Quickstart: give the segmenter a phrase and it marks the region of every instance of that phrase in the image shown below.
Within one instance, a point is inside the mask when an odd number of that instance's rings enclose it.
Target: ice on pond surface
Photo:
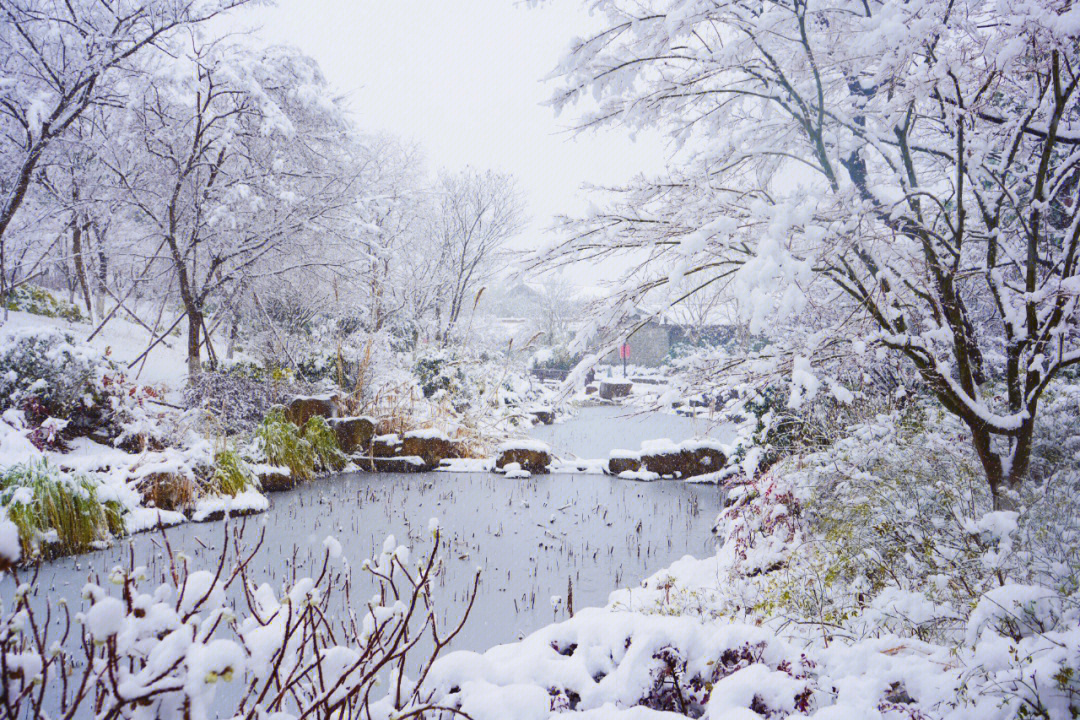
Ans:
[[[531,436],[548,443],[557,455],[586,459],[607,458],[612,449],[637,450],[643,442],[665,438],[678,442],[698,436],[709,437],[728,443],[734,439],[733,427],[707,417],[696,418],[652,412],[643,412],[638,408],[623,406],[582,407],[573,418],[551,425],[540,425],[531,429]]]
[[[711,554],[716,544],[710,530],[723,501],[719,487],[673,481],[642,483],[596,474],[555,474],[513,479],[489,472],[441,473],[412,474],[350,473],[318,479],[292,491],[270,495],[270,510],[262,515],[230,521],[230,528],[246,523],[243,543],[252,548],[263,529],[266,537],[251,565],[250,580],[277,588],[297,577],[317,575],[327,553],[335,574],[347,566],[352,569],[351,608],[346,605],[340,576],[336,576],[330,610],[338,621],[361,611],[376,587],[360,566],[383,549],[388,535],[413,548],[414,561],[430,549],[434,517],[441,532],[443,566],[432,592],[441,628],[453,627],[464,612],[475,571],[480,567],[481,579],[471,617],[449,649],[482,650],[515,640],[587,606],[605,605],[613,589],[630,587],[688,554],[700,557]],[[83,587],[90,578],[106,586],[110,569],[128,564],[130,557],[147,569],[144,587],[152,587],[170,572],[161,532],[145,532],[95,552],[42,564],[30,591],[37,603],[65,601],[72,608],[81,608]],[[559,430],[545,439],[563,453],[566,442],[597,441],[596,449],[582,454],[605,457],[617,445],[636,446],[655,435],[681,440],[707,430],[705,423],[671,416],[621,418],[622,408],[585,408],[571,421],[537,430]],[[186,557],[192,570],[214,569],[225,537],[224,522],[186,523],[164,531],[173,551]],[[0,596],[11,597],[12,578],[0,579]]]
[[[518,638],[566,614],[571,586],[574,608],[605,604],[612,589],[631,586],[686,554],[701,556],[712,550],[711,526],[721,505],[716,486],[671,482],[644,484],[598,475],[551,475],[512,480],[491,473],[383,474],[359,473],[320,479],[297,490],[273,495],[268,514],[248,519],[245,539],[253,544],[265,519],[266,540],[252,566],[252,579],[278,586],[296,570],[299,575],[315,574],[328,546],[353,568],[353,601],[364,602],[371,594],[359,565],[381,549],[388,534],[419,552],[430,547],[430,519],[439,518],[445,564],[434,593],[444,627],[458,620],[476,567],[483,569],[479,592],[470,620],[452,646],[457,649],[483,649]],[[105,550],[44,564],[32,592],[54,602],[64,597],[75,608],[88,575],[99,574],[103,580],[112,567],[126,564],[133,546],[137,563],[148,566],[150,580],[160,581],[169,570],[161,549],[161,534],[142,533]],[[193,569],[212,566],[223,541],[222,522],[180,525],[166,531],[172,548],[190,557]],[[10,597],[10,575],[0,582],[0,594]],[[552,595],[565,599],[556,613],[551,604]]]

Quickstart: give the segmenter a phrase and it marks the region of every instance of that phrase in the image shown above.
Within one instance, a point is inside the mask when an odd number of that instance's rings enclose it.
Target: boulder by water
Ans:
[[[547,473],[552,460],[549,447],[544,443],[536,440],[525,439],[509,441],[500,446],[495,465],[496,469],[503,469],[512,464],[516,463],[519,468],[534,474]]]
[[[640,453],[636,451],[613,450],[608,461],[607,470],[609,474],[619,476],[622,472],[631,471],[635,472],[640,470],[641,464]]]
[[[368,417],[357,416],[359,417],[332,418],[327,422],[334,431],[340,448],[347,456],[357,452],[366,453],[369,449],[374,435],[375,427],[374,420]]]
[[[371,456],[377,458],[393,457],[401,454],[402,446],[402,442],[399,435],[392,433],[375,436],[371,445]]]
[[[286,409],[286,418],[300,428],[313,416],[320,416],[324,418],[332,418],[337,416],[338,410],[338,398],[332,395],[324,395],[320,396],[297,396],[290,401]]]
[[[720,443],[706,439],[690,440],[680,444],[665,439],[644,442],[640,451],[616,450],[611,452],[608,464],[608,472],[613,475],[619,475],[624,472],[646,471],[675,478],[689,478],[719,471],[725,466],[727,459]]]
[[[434,429],[408,431],[402,439],[401,455],[417,457],[422,459],[427,469],[433,469],[439,466],[442,459],[456,457],[460,454],[457,445],[442,432]]]
[[[296,481],[291,475],[288,468],[283,467],[263,466],[255,469],[263,492],[279,492],[293,489],[296,485]]]
[[[599,394],[602,399],[611,400],[622,398],[629,396],[633,383],[628,381],[605,380],[600,383]]]
[[[550,425],[554,423],[555,415],[554,411],[549,408],[536,408],[529,411],[530,413],[536,420],[545,425]]]
[[[425,472],[432,469],[423,458],[416,456],[402,455],[394,457],[379,457],[370,459],[370,467],[379,472],[389,472],[408,473]]]

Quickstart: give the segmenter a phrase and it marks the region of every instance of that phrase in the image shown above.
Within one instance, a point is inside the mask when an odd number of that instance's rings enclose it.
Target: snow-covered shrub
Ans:
[[[777,464],[767,476],[738,489],[734,504],[725,514],[741,511],[740,522],[757,515],[764,530],[798,511],[798,523],[782,537],[771,536],[775,553],[756,553],[757,562],[776,556],[776,571],[757,581],[756,612],[839,628],[857,638],[883,632],[956,646],[965,642],[965,630],[972,609],[985,603],[1000,586],[1017,584],[1042,588],[1055,602],[1071,604],[1080,586],[1080,500],[1075,493],[1076,474],[1042,485],[1030,483],[1023,489],[1016,511],[997,511],[963,427],[939,411],[911,406],[904,412],[896,411],[850,427],[847,436],[825,449]],[[738,549],[745,531],[739,525],[727,525],[728,538]],[[779,482],[788,489],[779,496],[761,486],[765,482]],[[997,634],[1010,635],[1000,626]]]
[[[133,484],[145,505],[162,510],[175,511],[186,510],[192,506],[198,493],[198,484],[192,472],[186,467],[171,468],[166,464],[167,469],[142,474],[136,478]]]
[[[463,360],[449,350],[438,350],[417,358],[415,372],[421,390],[425,398],[440,399],[447,396],[456,404],[468,399],[470,394]]]
[[[269,370],[250,363],[239,363],[219,371],[205,371],[191,378],[184,394],[185,405],[190,408],[201,408],[209,412],[224,433],[236,434],[248,431],[255,427],[274,405],[282,404],[292,395],[305,393],[308,388],[293,381],[290,373]]]
[[[314,414],[304,425],[301,432],[303,439],[311,445],[316,467],[324,471],[337,470],[344,468],[348,461],[339,446],[336,434],[323,417]]]
[[[468,617],[446,628],[429,594],[442,565],[438,562],[439,530],[432,523],[432,551],[411,563],[409,549],[388,538],[382,551],[362,566],[379,588],[366,602],[349,603],[350,573],[339,542],[328,536],[322,563],[311,576],[295,578],[280,589],[260,580],[251,569],[262,538],[251,552],[242,551],[241,537],[226,526],[220,555],[211,567],[195,569],[165,542],[166,566],[172,569],[161,586],[148,585],[145,567],[115,568],[105,582],[85,585],[83,608],[59,611],[29,589],[15,570],[16,596],[0,610],[0,669],[6,688],[0,695],[0,711],[9,718],[55,717],[176,718],[245,717],[260,718],[435,717],[434,704],[425,681],[430,667]],[[341,625],[331,622],[330,604],[344,601],[357,609],[350,622]],[[467,592],[474,598],[479,574]]]
[[[1052,385],[1045,393],[1041,404],[1040,417],[1034,434],[1030,472],[1033,482],[1045,482],[1056,476],[1056,481],[1067,481],[1080,477],[1080,382],[1074,380],[1070,382],[1059,382]]]
[[[825,449],[773,467],[771,473],[781,478],[799,500],[802,511],[800,551],[782,571],[761,584],[763,596],[759,610],[832,625],[860,635],[882,630],[926,640],[954,640],[963,623],[966,609],[984,592],[998,584],[996,553],[1009,538],[1001,536],[1009,518],[989,518],[979,522],[991,508],[989,494],[963,440],[947,431],[926,431],[919,413],[891,414],[851,427],[849,435]]]
[[[43,316],[62,319],[72,322],[85,322],[86,320],[79,307],[63,300],[57,299],[50,291],[35,285],[27,284],[18,286],[9,293],[7,309],[14,311],[20,311]]]
[[[1080,717],[1080,615],[1076,602],[1063,602],[1061,597],[1046,587],[1008,584],[987,593],[972,613],[968,625],[968,635],[972,642],[973,663],[964,676],[958,699],[962,704],[982,712],[981,718],[995,712],[1000,717],[1023,719]]]
[[[542,370],[553,370],[569,372],[583,359],[583,353],[575,352],[564,346],[553,348],[545,348],[535,352],[530,360],[531,368]]]
[[[292,478],[298,482],[309,480],[313,475],[316,466],[317,456],[314,448],[295,425],[287,419],[283,407],[277,406],[270,411],[256,429],[254,448],[257,454],[273,465],[289,468]]]
[[[123,508],[118,502],[99,499],[96,485],[84,477],[67,475],[44,461],[15,465],[6,469],[0,477],[0,505],[17,528],[23,557],[34,558],[44,555],[85,551],[97,543],[124,532]]]
[[[73,337],[56,329],[47,327],[19,328],[0,335],[0,410],[19,406],[33,399],[40,403],[43,410],[51,417],[68,418],[76,407],[98,403],[94,397],[99,379],[107,368],[104,358],[84,344],[77,344]]]
[[[100,393],[105,401],[105,409],[103,413],[94,408],[87,408],[86,412],[77,411],[71,421],[71,430],[82,430],[100,439],[111,439],[112,444],[129,452],[143,452],[147,450],[159,450],[166,444],[168,429],[165,413],[151,407],[163,394],[162,390],[150,385],[143,385],[130,381],[125,373],[111,370],[102,375],[99,383]],[[102,432],[102,423],[108,427],[107,432]],[[114,432],[118,432],[114,438],[108,437]]]
[[[775,381],[751,393],[744,399],[736,403],[737,411],[753,418],[753,425],[737,445],[733,458],[741,463],[752,449],[755,453],[757,471],[763,471],[785,458],[826,447],[844,434],[844,428],[874,412],[873,408],[881,403],[881,399],[864,398],[858,406],[838,401],[833,395],[818,394],[812,400],[792,406],[792,384],[786,381]]]
[[[816,663],[792,645],[763,628],[737,623],[703,623],[687,617],[662,617],[588,607],[564,622],[547,626],[515,643],[497,646],[483,653],[459,652],[440,660],[431,671],[432,684],[446,696],[440,701],[478,720],[557,717],[557,713],[586,713],[589,718],[709,718],[713,720],[803,717],[831,702],[833,692],[817,678]]]
[[[258,479],[248,465],[239,454],[230,448],[226,447],[217,451],[214,456],[214,467],[210,483],[213,489],[223,495],[234,496],[250,488],[258,486]]]
[[[15,330],[0,337],[0,410],[14,408],[23,411],[24,421],[30,429],[29,437],[39,448],[64,450],[66,439],[86,436],[103,443],[111,443],[131,451],[159,448],[162,443],[161,413],[153,411],[149,405],[162,394],[157,388],[132,382],[101,353],[54,328],[36,327]]]

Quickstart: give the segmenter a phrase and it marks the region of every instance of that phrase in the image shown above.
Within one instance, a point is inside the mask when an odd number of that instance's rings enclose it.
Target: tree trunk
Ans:
[[[107,295],[107,285],[108,259],[104,250],[105,239],[103,235],[100,231],[96,234],[97,254],[98,261],[97,274],[96,311],[99,318],[104,316],[105,299]]]
[[[84,264],[82,243],[83,235],[83,227],[76,216],[72,221],[72,251],[77,283],[83,297],[89,317],[93,322],[94,314],[94,309]]]
[[[188,324],[188,354],[187,359],[189,376],[193,377],[199,374],[201,370],[200,351],[200,333],[203,323],[203,317],[201,312],[191,307],[187,308]]]
[[[234,312],[230,322],[230,329],[226,355],[226,360],[230,361],[233,359],[236,343],[239,333],[239,312]]]
[[[1019,490],[1029,469],[1034,427],[1034,423],[1029,420],[1022,424],[1018,436],[1013,439],[1015,445],[1007,463],[1003,462],[1002,457],[992,450],[991,445],[992,436],[984,427],[971,427],[972,440],[990,488],[994,510],[1016,510],[1016,501],[1012,494]]]

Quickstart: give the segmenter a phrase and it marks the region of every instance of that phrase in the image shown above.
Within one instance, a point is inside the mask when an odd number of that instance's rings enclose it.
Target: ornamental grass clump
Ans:
[[[255,434],[257,443],[269,463],[277,466],[288,467],[292,478],[297,482],[310,480],[314,473],[317,459],[316,451],[311,442],[301,435],[296,425],[286,419],[284,409],[279,406],[272,409],[256,429]]]
[[[11,466],[0,477],[0,504],[17,528],[23,557],[35,558],[45,554],[60,554],[86,551],[95,543],[124,532],[123,506],[114,501],[101,501],[93,483],[85,477],[62,474],[45,461]]]
[[[322,470],[341,470],[347,463],[347,459],[341,450],[335,432],[329,426],[325,419],[320,416],[311,416],[302,429],[302,436],[311,446],[314,452],[316,465]]]
[[[258,487],[258,480],[246,462],[233,449],[225,448],[215,453],[214,460],[214,470],[211,480],[212,487],[218,492],[225,495],[234,496],[250,488]]]

